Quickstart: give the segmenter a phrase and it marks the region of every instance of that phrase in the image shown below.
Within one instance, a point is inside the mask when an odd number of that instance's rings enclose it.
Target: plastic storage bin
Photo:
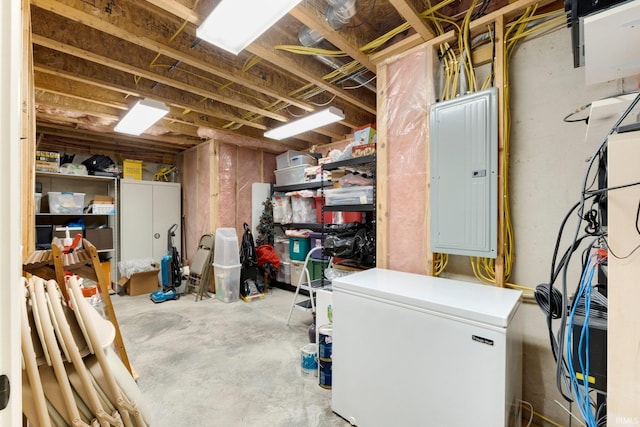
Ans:
[[[49,210],[50,213],[61,214],[83,214],[84,200],[85,193],[63,192],[48,192]]]
[[[291,284],[291,266],[290,261],[282,261],[281,264],[281,268],[283,269],[284,283],[287,284]]]
[[[309,272],[312,280],[318,280],[322,278],[324,271],[328,266],[329,260],[318,260],[310,259],[308,265]]]
[[[288,224],[292,222],[292,212],[291,197],[287,196],[277,195],[272,196],[273,214],[273,220],[275,223]]]
[[[311,232],[309,236],[310,236],[310,250],[319,247],[323,246],[324,240],[326,236],[319,232]],[[328,257],[324,256],[323,258],[321,250],[317,250],[311,254],[310,258],[315,259],[319,259],[328,260]]]
[[[356,186],[350,187],[329,189],[325,190],[326,206],[340,205],[352,205],[373,203],[373,186]]]
[[[317,218],[315,203],[312,197],[295,197],[291,197],[292,219],[292,223],[314,223]]]
[[[305,165],[309,166],[313,166],[317,165],[317,161],[314,157],[307,154],[299,154],[301,155],[297,155],[290,158],[290,167],[293,166]]]
[[[286,151],[286,152],[276,156],[276,163],[277,169],[284,169],[293,166],[291,159],[297,156],[305,156],[309,154],[301,151],[291,150]]]
[[[222,265],[213,264],[214,270],[216,297],[219,300],[226,303],[234,302],[240,299],[239,294],[240,282],[241,264],[230,266],[220,266]]]
[[[235,228],[220,228],[216,229],[214,260],[213,264],[220,266],[234,266],[240,264],[239,253],[239,249],[237,233]]]
[[[305,258],[310,248],[310,239],[307,237],[290,237],[289,252],[289,256],[292,261],[304,261]]]
[[[308,165],[297,165],[299,166],[294,166],[283,169],[279,169],[274,171],[276,179],[276,186],[280,186],[300,184],[305,182],[305,170]]]
[[[306,277],[304,274],[304,261],[296,261],[292,260],[290,264],[291,276],[291,285],[297,286],[299,282],[298,282],[302,277],[302,284],[306,284]]]
[[[91,212],[94,214],[102,214],[106,215],[115,214],[115,204],[95,204],[91,205]]]
[[[36,214],[40,213],[41,209],[41,205],[42,193],[34,193],[35,195],[34,202],[35,208],[35,212]]]
[[[274,242],[274,248],[281,261],[290,261],[289,254],[289,238],[276,238]]]
[[[323,196],[314,196],[314,198],[316,209],[317,222],[327,224],[342,224],[355,222],[360,223],[362,222],[362,212],[351,212],[329,211],[324,211],[324,222],[322,217],[323,213],[322,210],[323,202]]]

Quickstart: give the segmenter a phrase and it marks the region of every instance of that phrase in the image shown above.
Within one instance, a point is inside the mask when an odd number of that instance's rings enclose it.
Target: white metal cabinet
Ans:
[[[372,269],[333,280],[333,336],[332,409],[357,426],[399,426],[496,427],[520,425],[516,418],[521,391],[521,334],[517,310],[520,304],[521,292],[459,281],[379,269]]]
[[[125,261],[153,257],[158,263],[167,251],[168,230],[174,224],[178,224],[174,244],[180,252],[181,238],[181,192],[179,183],[168,183],[149,181],[121,180],[120,226],[121,238],[121,260]]]

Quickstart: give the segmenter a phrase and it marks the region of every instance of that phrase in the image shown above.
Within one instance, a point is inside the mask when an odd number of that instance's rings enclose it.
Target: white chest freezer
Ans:
[[[517,312],[521,301],[521,291],[381,269],[371,269],[367,271],[333,280],[333,338],[332,409],[353,424],[364,427],[389,426],[418,427],[428,426],[449,427],[486,427],[519,426],[519,401],[521,393],[522,330]]]

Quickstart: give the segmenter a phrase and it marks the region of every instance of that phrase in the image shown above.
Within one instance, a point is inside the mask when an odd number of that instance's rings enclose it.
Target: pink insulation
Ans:
[[[236,184],[237,188],[236,197],[237,202],[236,207],[236,228],[238,232],[238,236],[242,236],[243,230],[243,222],[251,225],[252,215],[251,197],[252,185],[255,182],[262,182],[261,169],[261,152],[259,151],[238,147],[237,152],[237,179]]]
[[[422,274],[426,274],[427,244],[428,225],[425,213],[428,209],[427,188],[428,179],[427,172],[427,148],[430,91],[427,74],[427,54],[423,51],[419,51],[398,60],[388,65],[386,88],[386,117],[378,117],[378,120],[385,120],[388,128],[388,178],[388,207],[388,268],[396,270]]]
[[[236,146],[225,144],[219,144],[218,160],[219,212],[219,216],[218,227],[236,227],[236,208],[237,204],[236,197],[236,174],[237,152]]]
[[[276,160],[276,156],[275,154],[263,152],[263,174],[264,174],[262,182],[267,183],[275,183],[275,173],[272,171],[275,171],[277,167]]]
[[[206,144],[199,144],[197,152],[197,170],[198,172],[196,180],[198,192],[196,198],[197,204],[196,235],[197,243],[203,234],[210,234],[214,232],[211,225],[211,213],[210,209],[211,204],[211,200],[210,196],[211,192],[211,154],[213,150],[213,146],[210,142]]]
[[[198,136],[202,138],[215,140],[221,143],[226,143],[247,148],[252,148],[262,150],[267,150],[277,152],[282,151],[282,145],[276,142],[269,140],[261,140],[247,136],[239,135],[223,130],[201,127],[199,127],[197,131]]]
[[[185,246],[183,256],[188,262],[197,248],[200,237],[204,234],[215,232],[214,227],[232,227],[236,229],[240,240],[243,232],[243,223],[251,224],[251,187],[254,182],[273,182],[276,165],[275,155],[257,150],[224,143],[216,144],[210,140],[180,154],[178,160],[183,188],[183,205]],[[216,186],[218,190],[216,195],[212,185]],[[218,153],[212,152],[217,145]],[[217,168],[217,176],[212,175]]]
[[[183,240],[184,244],[183,251],[183,256],[187,261],[191,259],[197,248],[201,236],[212,232],[210,228],[210,206],[209,191],[210,171],[208,155],[212,144],[206,143],[184,152],[178,158],[178,163],[181,173],[181,181],[183,189],[183,213],[184,219]]]

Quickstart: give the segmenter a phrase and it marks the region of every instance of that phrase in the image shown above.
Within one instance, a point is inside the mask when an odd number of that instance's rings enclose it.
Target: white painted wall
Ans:
[[[573,69],[569,29],[523,43],[513,57],[512,68],[512,112],[514,119],[512,128],[511,187],[511,203],[516,233],[516,261],[512,282],[532,287],[548,281],[551,259],[556,236],[561,222],[570,207],[579,200],[580,190],[587,165],[586,159],[590,157],[601,141],[588,145],[585,141],[586,125],[582,123],[565,123],[562,118],[591,101],[621,93],[623,81],[585,86],[585,68]],[[551,353],[545,317],[537,306],[529,306],[524,308],[527,319],[524,370],[524,398],[532,403],[538,412],[550,415],[555,419],[567,421],[567,414],[552,400],[556,399],[566,404],[557,391],[555,383],[554,361]],[[580,276],[579,255],[570,272],[569,289],[574,290]],[[575,228],[575,220],[570,227],[571,233]],[[560,247],[567,247],[568,241]]]
[[[20,330],[20,297],[22,288],[20,284],[21,267],[20,176],[20,125],[21,121],[20,94],[20,76],[22,40],[20,11],[21,7],[20,0],[0,1],[0,81],[0,199],[2,203],[0,210],[0,235],[2,239],[0,246],[0,373],[9,376],[11,388],[11,395],[8,407],[0,412],[0,426],[20,426],[22,421],[21,389],[20,334],[15,332]]]
[[[516,243],[516,261],[510,282],[531,287],[548,281],[551,258],[558,228],[567,211],[579,198],[582,182],[587,165],[586,161],[601,141],[586,144],[585,137],[587,126],[583,123],[565,123],[562,118],[589,102],[627,91],[638,90],[638,78],[633,78],[589,86],[585,85],[584,68],[573,69],[570,31],[565,28],[545,36],[521,42],[511,61],[512,131],[510,169],[510,196]],[[525,304],[523,308],[525,324],[523,399],[532,403],[536,411],[564,425],[569,425],[567,413],[555,403],[555,399],[568,406],[556,389],[555,380],[555,364],[551,352],[546,324],[546,317],[536,304]],[[467,257],[452,257],[447,274],[471,274]],[[570,271],[570,289],[574,290],[579,274],[579,260]],[[570,228],[572,233],[576,226],[574,222]],[[562,247],[566,247],[569,242],[563,242]]]

